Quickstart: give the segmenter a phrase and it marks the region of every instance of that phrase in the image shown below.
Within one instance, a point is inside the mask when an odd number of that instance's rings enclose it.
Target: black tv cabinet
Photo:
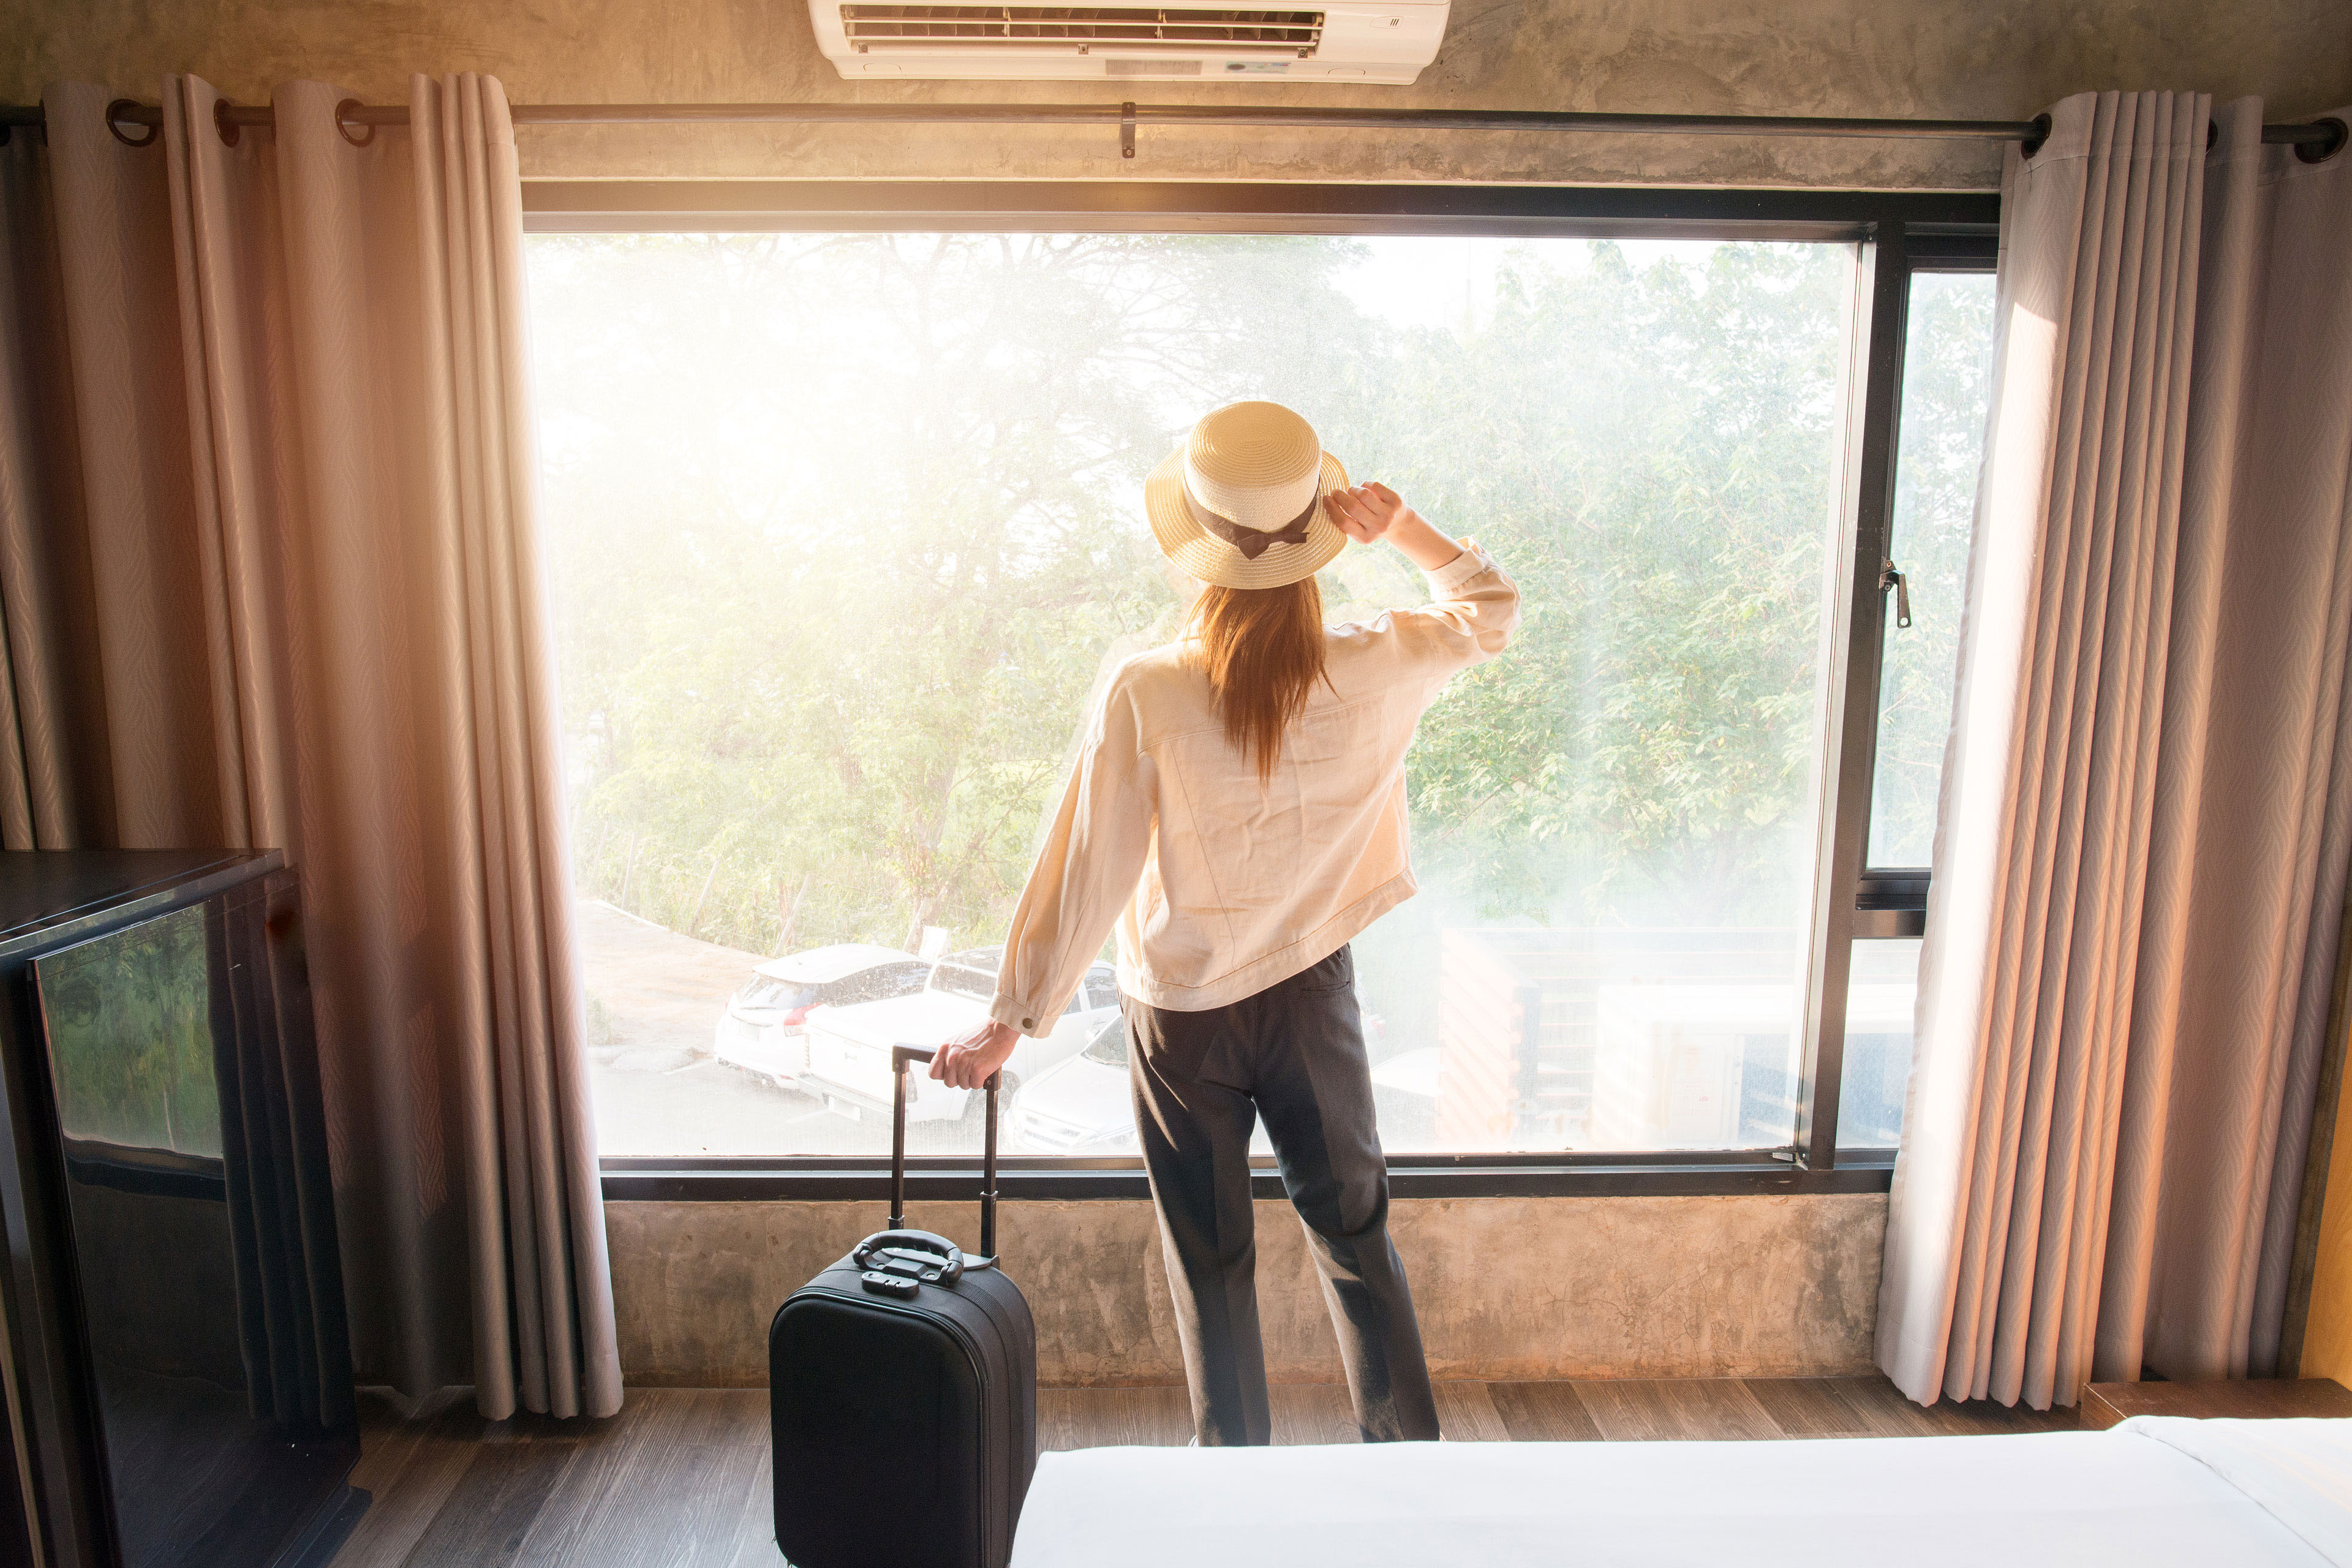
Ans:
[[[7,1252],[0,1275],[0,1362],[6,1420],[0,1423],[0,1560],[62,1568],[316,1568],[331,1558],[368,1500],[348,1484],[360,1448],[297,884],[277,851],[82,851],[0,853],[0,1220]]]

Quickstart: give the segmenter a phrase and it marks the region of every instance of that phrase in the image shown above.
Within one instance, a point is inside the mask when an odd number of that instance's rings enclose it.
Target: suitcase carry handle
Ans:
[[[936,1054],[933,1050],[898,1044],[892,1048],[893,1123],[889,1231],[905,1231],[905,1176],[908,1068],[914,1061],[930,1062]],[[992,1074],[982,1086],[985,1095],[985,1122],[982,1191],[981,1256],[962,1258],[964,1269],[993,1268],[997,1261],[997,1137],[1000,1072]]]
[[[968,1267],[964,1253],[949,1238],[922,1230],[893,1229],[869,1236],[853,1251],[850,1261],[861,1270],[875,1269],[900,1278],[952,1285]]]

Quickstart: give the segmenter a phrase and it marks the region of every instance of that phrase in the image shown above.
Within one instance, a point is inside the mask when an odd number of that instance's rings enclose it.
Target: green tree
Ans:
[[[1801,897],[1842,291],[1853,253],[1836,246],[1735,246],[1639,262],[1614,244],[1532,245],[1495,262],[1490,300],[1442,327],[1404,325],[1349,291],[1361,244],[1312,237],[867,235],[545,237],[531,255],[577,851],[583,888],[715,940],[767,949],[793,906],[793,945],[854,938],[898,944],[927,921],[979,942],[1000,933],[1090,689],[1118,655],[1172,635],[1180,601],[1140,521],[1140,480],[1202,410],[1243,396],[1271,396],[1305,409],[1359,478],[1386,479],[1434,520],[1491,547],[1527,591],[1527,626],[1512,653],[1458,679],[1424,722],[1410,780],[1423,882],[1482,915],[1576,923],[1793,923]],[[1419,598],[1415,576],[1384,552],[1349,551],[1329,572],[1326,601],[1346,617]]]
[[[545,242],[534,250],[549,423],[563,673],[583,883],[646,912],[744,945],[765,946],[780,932],[779,889],[812,894],[795,912],[793,941],[908,941],[929,921],[979,938],[1001,923],[1017,889],[1041,805],[1055,788],[1067,738],[1105,654],[1171,629],[1175,599],[1134,515],[1140,479],[1171,441],[1171,409],[1238,378],[1264,352],[1289,274],[1220,264],[1207,246],[1157,237],[671,237]],[[772,460],[726,470],[707,458],[719,446],[763,445]],[[1293,252],[1328,268],[1339,258],[1328,247]]]

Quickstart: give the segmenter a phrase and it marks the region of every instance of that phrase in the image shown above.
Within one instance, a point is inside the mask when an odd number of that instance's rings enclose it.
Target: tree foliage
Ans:
[[[1441,526],[1485,542],[1526,590],[1527,626],[1511,653],[1457,679],[1424,721],[1410,779],[1423,879],[1480,914],[1576,923],[1789,923],[1801,911],[1843,302],[1853,254],[1843,247],[1728,245],[1639,256],[1612,243],[1548,241],[1495,253],[1458,319],[1430,326],[1363,298],[1363,243],[1322,237],[961,235],[544,237],[530,255],[575,857],[583,889],[705,937],[758,950],[852,939],[902,944],[923,923],[950,927],[959,945],[1000,935],[1090,689],[1111,660],[1172,634],[1181,600],[1141,522],[1140,481],[1200,412],[1242,396],[1276,397],[1305,411],[1357,478],[1387,480]],[[1423,595],[1393,552],[1350,550],[1328,572],[1326,604],[1350,616]]]

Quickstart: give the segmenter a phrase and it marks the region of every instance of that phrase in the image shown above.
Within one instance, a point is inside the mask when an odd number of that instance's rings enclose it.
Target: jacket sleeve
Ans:
[[[1134,706],[1123,682],[1114,679],[1082,742],[1060,805],[1012,918],[991,1011],[992,1017],[1031,1037],[1047,1036],[1139,884],[1146,862],[1152,824],[1149,759],[1139,755],[1139,729]]]
[[[1389,613],[1384,629],[1397,646],[1398,658],[1415,671],[1439,679],[1499,654],[1507,645],[1520,620],[1520,594],[1516,584],[1473,539],[1459,540],[1463,553],[1447,564],[1425,574],[1433,598],[1425,605]]]

